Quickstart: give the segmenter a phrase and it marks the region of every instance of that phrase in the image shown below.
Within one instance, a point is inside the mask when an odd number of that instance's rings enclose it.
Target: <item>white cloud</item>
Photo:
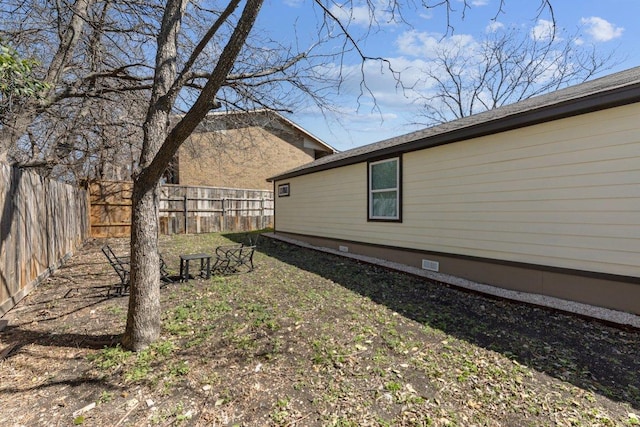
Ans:
[[[537,40],[543,40],[553,38],[555,30],[555,25],[553,21],[546,20],[540,19],[531,31],[531,37]]]
[[[478,7],[484,6],[488,5],[490,0],[470,0],[472,1],[468,2],[471,6]],[[469,0],[456,0],[460,3],[462,3]]]
[[[365,27],[369,27],[374,22],[380,25],[394,25],[397,23],[393,14],[386,9],[383,4],[379,4],[374,10],[369,6],[342,7],[335,5],[331,7],[331,13],[341,21],[345,25],[354,24]]]
[[[465,47],[470,50],[474,49],[477,43],[473,36],[464,34],[456,35],[445,37],[437,33],[421,32],[414,30],[403,33],[398,38],[396,42],[399,49],[400,53],[411,56],[425,58],[425,59],[437,57],[437,52],[448,51]]]
[[[375,61],[367,61],[362,69],[361,64],[354,64],[350,66],[325,66],[323,74],[334,77],[339,75],[343,78],[340,88],[340,94],[336,96],[334,104],[340,109],[332,113],[326,118],[313,109],[299,112],[294,120],[328,143],[342,150],[406,133],[424,127],[423,125],[415,125],[417,107],[415,102],[418,93],[423,95],[431,89],[433,81],[425,81],[423,70],[429,66],[428,62],[420,58],[400,57],[387,58],[395,72],[400,72],[399,76],[391,72],[386,63]],[[401,85],[397,80],[398,76],[402,81]]]
[[[485,27],[485,32],[490,33],[494,33],[506,26],[503,23],[493,20]]]
[[[615,26],[615,25],[599,17],[590,17],[588,18],[581,18],[581,24],[585,25],[585,30],[595,41],[604,42],[620,37],[624,30],[624,28]]]
[[[367,61],[362,69],[359,64],[348,67],[343,67],[341,74],[344,80],[341,86],[342,95],[348,99],[355,100],[358,96],[363,95],[359,100],[363,107],[363,111],[367,111],[377,103],[387,113],[391,112],[397,113],[408,108],[414,87],[423,78],[421,70],[425,68],[427,63],[420,59],[411,60],[401,57],[388,58],[389,64],[376,61]],[[402,84],[397,80],[401,78]],[[389,65],[393,71],[389,70]]]
[[[283,3],[289,7],[298,8],[302,6],[304,2],[304,0],[283,0]]]

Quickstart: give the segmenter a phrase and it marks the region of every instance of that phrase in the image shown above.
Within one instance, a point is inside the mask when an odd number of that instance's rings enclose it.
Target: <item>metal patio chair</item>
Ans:
[[[215,257],[211,270],[212,273],[225,274],[230,274],[244,272],[251,272],[254,268],[253,257],[256,245],[246,246],[242,244],[237,245],[232,245],[218,246],[215,250]]]
[[[108,291],[107,296],[111,296],[112,290],[118,296],[128,295],[130,278],[130,262],[128,256],[117,256],[109,245],[107,244],[102,247],[102,251],[107,258],[109,263],[117,274],[121,282],[112,286]],[[173,283],[173,280],[169,274],[166,263],[160,254],[160,271],[161,287],[169,283]]]

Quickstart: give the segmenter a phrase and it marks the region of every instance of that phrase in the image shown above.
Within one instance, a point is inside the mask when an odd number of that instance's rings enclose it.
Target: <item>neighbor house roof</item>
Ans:
[[[280,180],[358,163],[378,158],[386,157],[488,135],[591,112],[634,103],[640,101],[640,66],[631,69],[512,104],[403,135],[328,156],[268,179],[270,181]]]
[[[303,134],[305,138],[315,143],[319,149],[330,154],[339,152],[333,147],[276,111],[267,109],[258,109],[260,110],[240,111],[210,112],[196,129],[195,132],[205,132],[208,130],[206,125],[208,121],[220,118],[235,120],[234,117],[238,117],[237,123],[246,125],[251,124],[255,124],[253,117],[269,117],[270,120],[274,120],[282,124]]]

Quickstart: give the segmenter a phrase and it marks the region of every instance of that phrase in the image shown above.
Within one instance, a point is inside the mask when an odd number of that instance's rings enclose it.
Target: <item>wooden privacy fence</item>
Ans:
[[[43,178],[36,173],[25,171],[0,163],[0,266],[0,317],[12,307],[33,288],[64,262],[82,244],[89,234],[89,202],[86,190]]]
[[[164,185],[161,190],[160,207],[160,232],[164,234],[185,233],[199,233],[229,231],[248,231],[266,228],[273,226],[273,192],[265,190],[233,189],[227,188],[182,186],[177,185]]]
[[[273,226],[273,192],[265,190],[238,189],[211,187],[201,187],[174,185],[165,185],[161,187],[159,221],[161,234],[169,234],[248,231],[266,228]],[[101,181],[91,183],[91,219],[92,237],[122,237],[130,235],[131,208],[131,189],[133,185],[129,182]]]

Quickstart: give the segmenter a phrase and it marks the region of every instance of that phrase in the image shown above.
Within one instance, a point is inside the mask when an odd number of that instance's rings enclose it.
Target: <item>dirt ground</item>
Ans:
[[[484,297],[400,273],[262,238],[255,259],[256,269],[250,273],[170,284],[162,289],[163,330],[160,342],[137,354],[123,350],[118,344],[125,325],[128,297],[107,297],[108,288],[118,280],[100,251],[104,240],[91,240],[60,269],[2,318],[10,323],[0,336],[0,426],[140,426],[147,425],[236,426],[564,426],[640,426],[640,331],[616,327],[551,310]],[[240,236],[207,235],[162,237],[162,255],[175,274],[180,253],[207,252]],[[109,242],[118,254],[128,253],[127,241],[112,238]]]

